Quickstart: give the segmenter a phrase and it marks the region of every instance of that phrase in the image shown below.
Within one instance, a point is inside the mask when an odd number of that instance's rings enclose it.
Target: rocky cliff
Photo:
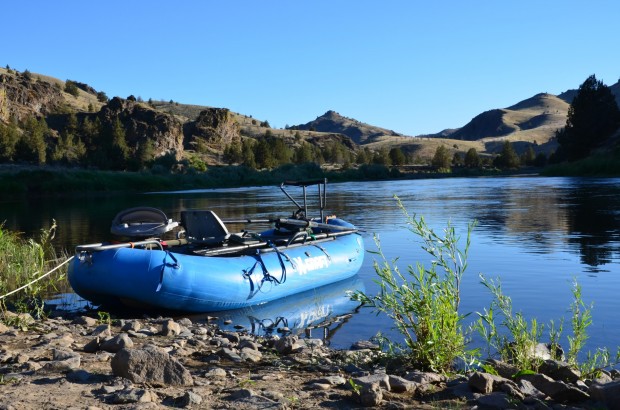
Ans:
[[[229,110],[224,108],[208,108],[200,112],[196,121],[191,121],[185,124],[184,128],[185,140],[185,147],[189,149],[195,149],[197,145],[204,143],[208,148],[220,150],[230,143],[240,141],[240,127]]]
[[[41,81],[29,74],[17,73],[0,73],[0,121],[7,123],[12,119],[21,121],[30,116],[44,116],[59,111],[64,103],[64,98],[63,93],[60,88],[48,82]]]
[[[183,151],[183,123],[172,115],[157,111],[144,103],[138,102],[133,98],[123,99],[114,96],[98,113],[93,115],[100,119],[102,126],[111,125],[118,119],[122,124],[126,134],[126,139],[129,146],[136,147],[151,139],[154,143],[156,157],[170,153],[175,153],[178,158]]]

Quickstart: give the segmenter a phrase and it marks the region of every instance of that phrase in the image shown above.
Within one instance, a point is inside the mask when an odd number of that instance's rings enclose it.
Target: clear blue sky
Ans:
[[[591,73],[610,86],[620,79],[620,1],[528,0],[513,1],[475,0],[434,1],[388,0],[237,1],[83,0],[40,1],[22,0],[2,3],[0,65],[87,83],[110,96],[135,96],[226,108],[267,121],[274,127],[307,123],[330,109],[359,120],[410,135],[417,135],[463,126],[474,116],[489,109],[507,107],[542,91],[557,94],[580,85]]]

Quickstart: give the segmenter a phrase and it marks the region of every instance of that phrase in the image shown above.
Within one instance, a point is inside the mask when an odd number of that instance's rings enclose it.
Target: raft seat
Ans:
[[[224,243],[231,236],[221,219],[211,210],[187,210],[181,212],[181,223],[185,229],[185,235],[188,242],[206,245],[215,245]]]

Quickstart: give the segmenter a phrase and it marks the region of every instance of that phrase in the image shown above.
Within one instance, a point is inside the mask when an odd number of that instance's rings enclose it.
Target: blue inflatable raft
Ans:
[[[117,243],[102,243],[76,246],[76,256],[69,267],[68,280],[77,294],[97,305],[124,305],[143,308],[158,308],[190,312],[206,312],[236,309],[264,303],[350,278],[360,269],[364,255],[363,241],[355,226],[343,220],[323,215],[326,181],[319,181],[320,218],[307,218],[306,187],[318,181],[302,183],[283,183],[280,189],[298,206],[292,217],[264,220],[222,220],[210,210],[189,210],[181,212],[181,224],[168,220],[163,212],[153,208],[135,208],[119,213],[113,222],[112,233],[140,240]],[[230,234],[225,224],[249,223],[274,223],[273,228],[257,233],[246,231]],[[288,185],[302,186],[304,194],[303,207],[283,189]],[[164,240],[157,237],[178,226],[182,229],[174,240]]]

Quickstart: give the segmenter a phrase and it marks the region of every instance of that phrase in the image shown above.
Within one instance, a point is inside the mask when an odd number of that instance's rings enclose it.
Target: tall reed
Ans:
[[[38,240],[24,238],[18,233],[6,229],[0,224],[0,308],[3,317],[7,317],[4,313],[9,309],[23,311],[33,311],[38,314],[43,314],[43,307],[42,296],[55,287],[55,285],[65,277],[62,272],[53,276],[35,282],[18,292],[7,296],[11,292],[33,281],[57,265],[59,258],[52,244],[56,228],[56,224],[54,220],[50,229],[42,230]]]

